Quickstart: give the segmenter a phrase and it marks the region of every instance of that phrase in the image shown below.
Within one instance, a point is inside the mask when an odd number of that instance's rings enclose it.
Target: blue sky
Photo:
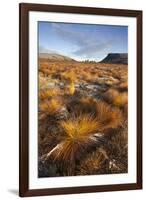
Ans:
[[[57,53],[63,55],[68,56],[77,60],[84,60],[86,59],[99,61],[103,59],[108,53],[128,53],[128,27],[124,26],[102,25],[98,25],[76,24],[61,23],[43,22],[39,22],[39,36],[38,34],[39,40],[39,52],[44,53]]]

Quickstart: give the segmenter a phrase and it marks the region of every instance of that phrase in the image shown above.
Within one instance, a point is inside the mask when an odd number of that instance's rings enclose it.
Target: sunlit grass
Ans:
[[[115,129],[122,125],[123,120],[123,116],[121,111],[117,108],[113,108],[106,103],[102,101],[97,101],[96,107],[97,117],[102,126],[101,125],[102,130],[105,130],[110,128]]]
[[[60,125],[63,130],[64,135],[63,133],[62,141],[53,149],[48,153],[47,158],[52,155],[54,158],[54,160],[61,160],[62,163],[70,163],[69,171],[72,171],[69,173],[73,173],[75,163],[76,159],[84,153],[87,149],[89,147],[98,142],[94,136],[100,129],[100,123],[97,121],[98,120],[90,115],[81,115],[79,116],[74,116],[71,118],[65,121],[60,121]]]
[[[124,93],[119,93],[119,95],[117,95],[113,100],[113,104],[116,106],[120,106],[118,107],[124,106],[128,103],[128,99],[127,92],[122,92]]]
[[[120,107],[125,106],[128,102],[128,93],[126,92],[119,92],[115,89],[109,89],[103,96],[106,101],[116,106]]]
[[[57,96],[61,94],[61,91],[59,89],[55,88],[51,89],[41,89],[39,92],[39,99],[42,100],[47,99],[45,98]]]
[[[64,80],[70,82],[75,82],[77,79],[75,72],[72,70],[73,71],[69,71],[62,73],[62,80]]]
[[[41,111],[49,115],[51,115],[55,114],[61,110],[62,106],[62,102],[58,99],[50,99],[52,100],[45,101],[39,104],[41,105],[39,107],[40,111]]]
[[[62,128],[63,128],[65,132],[67,137],[74,141],[83,140],[91,134],[95,133],[96,131],[100,129],[100,123],[96,120],[98,119],[91,117],[93,116],[87,115],[81,115],[77,117],[74,117],[66,121],[61,121],[60,124]]]
[[[105,167],[108,167],[106,156],[98,150],[102,147],[109,157],[115,159],[126,160],[127,156],[126,152],[127,144],[127,127],[123,128],[123,122],[127,117],[128,104],[127,93],[128,88],[127,75],[127,66],[96,63],[73,62],[55,61],[51,62],[47,60],[45,62],[41,61],[39,68],[39,138],[38,136],[40,158],[46,168],[50,164],[54,164],[56,167],[55,176],[83,175],[108,173],[112,172]],[[97,89],[90,89],[90,85],[97,85]],[[112,171],[114,172],[118,172],[119,168]],[[126,164],[124,169],[122,166],[123,171],[126,171]]]
[[[69,94],[72,95],[73,95],[75,91],[75,87],[73,82],[72,81],[69,85],[68,90],[69,88]]]
[[[128,81],[125,81],[123,82],[118,85],[118,89],[121,90],[125,91],[128,90]]]

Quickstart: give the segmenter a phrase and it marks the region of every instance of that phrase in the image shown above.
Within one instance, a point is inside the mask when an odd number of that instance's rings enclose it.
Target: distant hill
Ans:
[[[72,58],[58,54],[54,53],[39,53],[39,58],[43,58],[51,60],[60,61],[76,61],[72,59]]]
[[[110,53],[99,63],[103,63],[118,64],[128,64],[128,54],[126,53]]]

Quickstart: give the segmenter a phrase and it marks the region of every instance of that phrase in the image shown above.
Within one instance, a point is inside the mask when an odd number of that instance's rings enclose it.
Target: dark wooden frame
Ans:
[[[104,192],[108,191],[127,190],[142,189],[142,11],[132,10],[109,9],[101,8],[78,7],[68,6],[45,5],[43,4],[33,4],[21,3],[19,6],[19,35],[20,33],[19,41],[20,47],[19,45],[20,56],[19,63],[20,67],[19,76],[19,96],[20,100],[19,109],[19,117],[20,115],[19,128],[20,132],[19,139],[19,170],[20,168],[19,177],[19,195],[22,197],[30,196],[49,195],[67,194],[76,193]],[[29,94],[29,69],[28,60],[29,62],[28,51],[29,38],[28,34],[29,16],[29,11],[53,12],[68,13],[92,14],[97,15],[115,16],[136,17],[137,21],[137,183],[120,184],[112,185],[88,186],[76,187],[45,189],[29,189],[29,176],[28,162],[29,155],[28,142],[29,130],[28,132],[29,122],[29,104],[28,100]]]

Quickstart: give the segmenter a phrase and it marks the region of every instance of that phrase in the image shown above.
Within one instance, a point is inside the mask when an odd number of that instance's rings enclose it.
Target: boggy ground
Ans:
[[[128,83],[127,65],[82,62],[66,61],[50,61],[46,59],[40,59],[39,64],[39,128],[38,134],[39,140],[38,148],[39,152],[38,165],[38,176],[41,177],[87,175],[100,174],[127,173],[128,166],[127,165],[128,134],[127,129],[127,111],[128,99],[127,95],[128,89]]]

